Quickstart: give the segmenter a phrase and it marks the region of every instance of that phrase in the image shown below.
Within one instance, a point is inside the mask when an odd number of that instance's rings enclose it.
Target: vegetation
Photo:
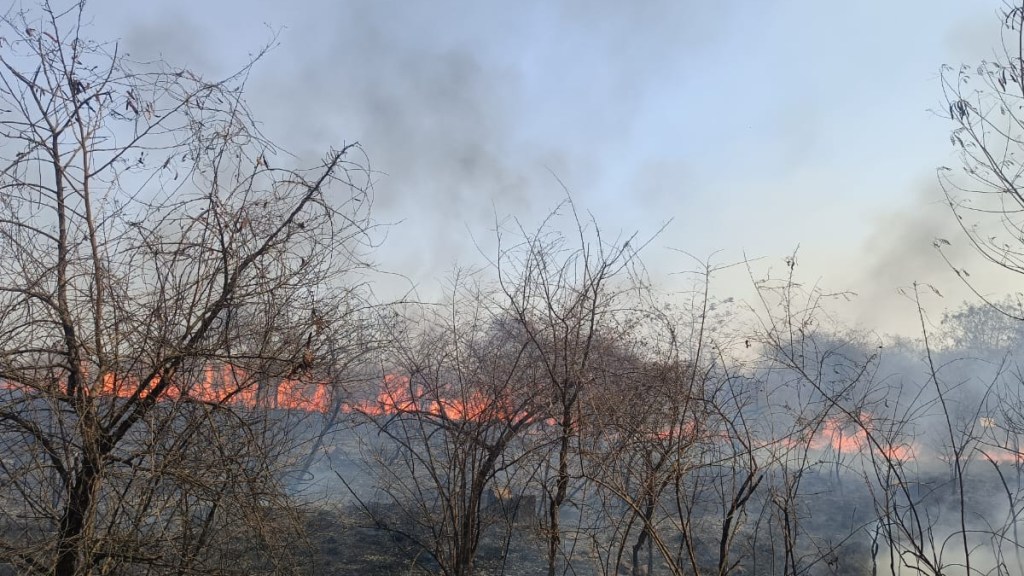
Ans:
[[[260,135],[241,98],[246,72],[215,82],[163,63],[134,64],[109,45],[93,43],[82,34],[82,4],[60,12],[47,4],[40,11],[4,17],[0,80],[0,117],[3,215],[0,221],[0,378],[3,382],[0,427],[3,538],[0,558],[23,574],[281,572],[292,560],[300,534],[279,474],[289,461],[289,430],[271,412],[276,383],[309,372],[334,333],[358,324],[359,291],[347,283],[346,272],[361,266],[359,254],[368,230],[365,188],[353,180],[352,145],[330,153],[312,170],[269,168],[266,159],[275,149]]]
[[[750,275],[758,297],[747,303],[715,299],[716,266],[701,263],[687,294],[662,295],[643,268],[644,237],[609,238],[568,199],[533,231],[513,220],[497,227],[498,248],[482,270],[456,272],[441,303],[376,303],[361,276],[373,245],[369,177],[357,144],[343,145],[312,167],[286,166],[250,114],[243,97],[249,67],[214,82],[165,62],[133,62],[112,46],[87,40],[82,3],[65,10],[46,4],[0,19],[0,359],[0,572],[70,576],[126,574],[438,573],[453,576],[487,573],[732,575],[737,574],[1024,574],[1021,526],[1024,468],[1019,298],[987,301],[947,313],[939,331],[927,323],[921,285],[907,291],[921,312],[921,339],[894,343],[847,329],[827,314],[832,295],[801,285],[795,256],[786,259],[783,277]],[[950,207],[970,242],[995,265],[1024,273],[1021,171],[1024,5],[1006,9],[1003,58],[972,68],[947,69],[943,84],[964,170],[940,169]]]

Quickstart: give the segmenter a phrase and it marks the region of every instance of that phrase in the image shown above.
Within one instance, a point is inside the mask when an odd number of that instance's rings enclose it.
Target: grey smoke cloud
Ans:
[[[565,182],[580,205],[593,210],[612,227],[641,228],[605,206],[608,176],[629,152],[637,109],[666,83],[680,82],[682,65],[725,24],[729,8],[672,2],[653,2],[640,7],[613,1],[469,5],[451,1],[425,3],[379,2],[306,3],[290,10],[266,1],[247,5],[245,13],[188,2],[120,15],[119,32],[132,53],[164,57],[223,74],[271,35],[259,21],[281,27],[280,44],[254,71],[248,96],[269,134],[301,158],[314,157],[327,146],[358,140],[365,148],[376,178],[376,213],[384,221],[398,222],[380,256],[387,266],[422,281],[441,275],[457,260],[480,261],[469,235],[487,244],[495,216],[513,215],[533,223],[565,197],[558,178]]]
[[[974,289],[987,297],[996,299],[1013,290],[1019,279],[982,259],[970,244],[947,205],[937,179],[933,175],[921,177],[913,199],[910,204],[877,216],[860,252],[864,258],[835,275],[858,296],[848,305],[855,318],[863,325],[882,332],[916,335],[920,333],[920,320],[915,306],[911,299],[911,287],[916,282],[923,286],[920,291],[930,322],[938,323],[944,310],[955,308],[963,301],[974,299],[971,289],[959,278],[935,247],[936,240],[949,242],[941,244],[943,252],[957,269],[966,269]]]
[[[881,321],[883,331],[908,324],[889,313],[905,305],[895,290],[913,280],[938,282],[947,272],[930,249],[933,237],[946,233],[944,213],[919,206],[873,222],[854,221],[850,207],[861,201],[864,214],[888,214],[893,198],[905,206],[908,192],[900,187],[878,196],[879,179],[927,169],[943,161],[897,160],[891,144],[900,141],[899,152],[945,138],[941,129],[925,139],[917,129],[938,96],[938,64],[990,56],[997,5],[974,9],[972,18],[952,18],[952,3],[937,5],[925,15],[901,7],[879,22],[872,6],[793,3],[772,7],[751,3],[569,1],[504,3],[315,1],[292,6],[266,0],[239,4],[191,1],[121,5],[106,0],[95,3],[97,36],[121,38],[123,46],[140,57],[164,56],[216,76],[238,67],[279,29],[279,46],[258,65],[250,79],[248,96],[268,135],[308,163],[329,146],[358,140],[365,148],[376,177],[376,215],[384,221],[396,222],[378,256],[383,266],[430,286],[455,263],[481,263],[475,241],[491,251],[493,216],[515,215],[531,226],[564,196],[555,175],[567,184],[579,206],[592,211],[612,236],[621,231],[651,233],[670,217],[674,225],[652,246],[685,249],[701,257],[725,247],[724,261],[734,261],[743,255],[781,257],[798,246],[831,288],[857,290],[862,322]],[[652,250],[647,256],[648,268],[665,276],[688,266],[684,258]],[[881,40],[906,43],[906,55],[887,44],[859,48],[844,33],[861,38],[868,21]],[[826,40],[816,22],[830,24]],[[883,67],[872,59],[879,53],[888,59]],[[736,26],[758,24],[740,34]]]

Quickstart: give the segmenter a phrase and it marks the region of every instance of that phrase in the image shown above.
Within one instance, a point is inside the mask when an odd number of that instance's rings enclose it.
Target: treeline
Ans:
[[[340,434],[361,434],[363,467],[354,472],[335,467],[367,525],[403,535],[427,553],[421,566],[448,574],[474,574],[481,540],[497,538],[507,550],[527,533],[544,542],[547,573],[646,574],[833,573],[845,558],[844,573],[910,570],[939,575],[953,566],[982,572],[1024,569],[1016,560],[1021,468],[1019,381],[1010,349],[967,349],[961,343],[979,336],[1009,338],[987,332],[988,307],[972,306],[950,314],[931,339],[948,345],[928,347],[924,339],[896,342],[843,330],[827,314],[828,295],[799,286],[792,263],[782,279],[756,281],[760,307],[713,300],[714,269],[703,270],[686,298],[658,296],[646,281],[637,256],[623,244],[605,244],[594,222],[581,224],[568,203],[561,215],[580,226],[568,237],[547,226],[510,242],[492,259],[498,280],[486,283],[473,276],[458,278],[444,304],[412,307],[394,318],[393,339],[379,350],[380,374],[368,379],[363,414]],[[373,477],[356,490],[354,475]]]
[[[480,270],[455,272],[442,302],[378,302],[369,281],[377,225],[370,215],[374,177],[357,143],[341,146],[306,166],[263,136],[244,99],[245,80],[263,53],[233,76],[213,80],[164,62],[136,62],[112,44],[89,40],[85,4],[42,5],[0,16],[0,519],[0,569],[21,574],[284,574],[317,572],[315,520],[328,511],[401,538],[415,551],[411,568],[452,575],[512,571],[512,545],[536,549],[546,573],[805,574],[873,570],[926,574],[1022,574],[1019,529],[1022,426],[1015,299],[952,312],[937,334],[925,319],[917,285],[907,290],[922,312],[921,340],[893,343],[851,332],[828,316],[828,295],[800,285],[794,258],[786,259],[782,279],[751,278],[757,296],[749,303],[715,300],[715,268],[705,265],[685,294],[661,294],[645,272],[642,237],[609,238],[569,200],[533,231],[516,224],[497,230],[498,247]],[[966,164],[960,180],[943,170],[950,205],[976,248],[996,265],[1020,272],[1018,186],[1020,58],[1010,49],[1001,61],[945,72],[952,137]],[[1004,22],[1007,41],[1019,45],[1024,9],[1009,7]],[[968,221],[996,216],[996,231]],[[484,544],[499,563],[480,561]],[[969,205],[957,191],[985,199]],[[332,494],[313,492],[333,480]]]

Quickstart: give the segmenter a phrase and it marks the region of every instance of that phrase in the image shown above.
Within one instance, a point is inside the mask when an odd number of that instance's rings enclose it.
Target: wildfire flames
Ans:
[[[261,388],[253,383],[248,374],[238,366],[224,365],[219,367],[209,366],[204,369],[202,379],[191,383],[174,382],[164,394],[167,401],[183,399],[247,408],[265,407],[328,414],[333,410],[372,417],[405,414],[420,414],[454,421],[517,420],[530,418],[527,413],[510,408],[510,402],[476,392],[446,395],[437,390],[425,390],[422,386],[412,385],[408,376],[388,374],[383,377],[376,399],[333,403],[331,387],[325,383],[286,378],[273,385]],[[877,443],[872,441],[873,416],[862,412],[853,418],[844,415],[826,418],[813,434],[784,439],[784,445],[794,448],[804,446],[812,450],[840,455],[865,455],[873,452],[891,460],[906,462],[923,457],[928,452],[916,443]],[[981,417],[978,424],[983,436],[977,439],[976,457],[999,464],[1024,464],[1024,452],[1012,446],[1009,432],[1004,431],[1004,441],[996,441],[995,436],[1001,429],[993,418]],[[128,398],[137,393],[145,393],[137,379],[107,373],[100,378],[91,392],[96,395]],[[659,439],[693,434],[692,424],[654,435]],[[1,383],[0,389],[17,389],[9,383]],[[537,420],[553,426],[554,420]],[[160,380],[154,380],[147,388],[152,389]]]
[[[379,394],[375,400],[346,403],[341,406],[342,412],[357,413],[369,416],[408,414],[418,413],[451,420],[468,421],[481,421],[491,419],[515,419],[528,418],[528,414],[511,409],[507,401],[487,396],[479,392],[446,395],[436,390],[426,390],[421,386],[411,385],[410,380],[407,376],[389,374],[384,377]]]
[[[186,398],[197,401],[249,408],[255,408],[261,405],[273,408],[328,413],[331,405],[329,388],[326,384],[306,382],[300,380],[287,378],[280,381],[270,390],[260,391],[258,386],[254,385],[244,370],[236,366],[225,365],[218,368],[211,366],[205,367],[203,380],[190,383],[175,382],[167,389],[165,399],[171,401]],[[120,377],[107,373],[102,376],[94,392],[99,395],[129,398],[139,390],[140,384],[136,378]],[[154,388],[159,380],[154,380],[148,388]]]
[[[283,379],[268,390],[259,390],[242,368],[226,365],[219,367],[206,367],[202,380],[189,384],[174,383],[168,388],[165,398],[170,402],[184,397],[197,401],[249,408],[261,406],[326,414],[332,410],[331,388],[328,384],[294,379]],[[411,386],[408,376],[389,374],[384,376],[377,399],[340,403],[338,409],[344,413],[357,413],[369,416],[394,415],[404,413],[421,413],[453,420],[468,421],[510,417],[525,418],[526,413],[516,413],[507,407],[507,403],[476,392],[460,397],[448,397],[436,391],[429,393],[420,386]],[[116,376],[108,373],[101,378],[95,391],[98,395],[130,398],[141,387],[137,379]],[[148,388],[154,387],[158,381],[154,381]]]
[[[888,460],[906,462],[927,457],[930,451],[915,442],[906,442],[894,444],[885,442],[873,443],[869,434],[873,432],[873,417],[866,413],[860,413],[855,421],[847,417],[830,417],[823,422],[818,432],[802,440],[810,449],[818,451],[829,451],[835,454],[844,455],[868,454],[873,451]],[[970,441],[973,457],[982,460],[989,460],[998,464],[1024,464],[1024,452],[1011,446],[1012,433],[1003,430],[1003,441],[996,441],[994,436],[990,438],[982,435],[976,435]],[[1000,429],[993,418],[983,416],[979,421],[979,426],[990,434],[994,431]],[[790,439],[787,444],[794,447],[802,442]],[[944,456],[932,454],[936,459],[945,459]]]
[[[826,419],[822,424],[821,429],[807,440],[808,448],[821,451],[830,450],[836,454],[845,455],[866,454],[873,449],[886,459],[898,461],[907,461],[915,459],[920,450],[916,445],[908,443],[893,444],[885,441],[873,443],[868,433],[873,430],[873,418],[870,414],[862,412],[856,416],[857,420],[836,416]]]

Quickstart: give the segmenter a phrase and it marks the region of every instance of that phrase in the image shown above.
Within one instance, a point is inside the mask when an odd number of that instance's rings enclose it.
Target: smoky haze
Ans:
[[[0,538],[0,576],[19,569],[70,576],[87,572],[533,574],[863,576],[867,573],[1024,576],[1020,504],[1024,492],[1022,299],[1003,296],[1020,283],[980,257],[970,240],[1024,242],[1010,209],[968,212],[1005,225],[994,237],[953,215],[937,167],[969,195],[972,175],[1000,199],[1018,160],[970,165],[971,143],[1006,134],[970,132],[979,113],[955,95],[966,74],[988,80],[997,100],[1024,90],[1015,68],[959,68],[956,63],[990,56],[1001,4],[967,7],[958,0],[842,3],[531,1],[514,4],[440,2],[154,2],[125,6],[103,0],[89,14],[89,36],[118,39],[116,51],[79,41],[75,8],[49,21],[0,16],[0,124],[12,143],[0,147],[10,214],[0,223],[0,412]],[[47,87],[25,79],[38,66]],[[116,66],[126,52],[138,68]]]
[[[429,296],[454,264],[477,266],[494,251],[494,223],[513,216],[531,227],[568,194],[610,233],[653,233],[672,220],[644,255],[652,276],[669,286],[678,286],[676,274],[693,264],[668,248],[723,262],[762,257],[775,261],[799,247],[804,273],[830,287],[860,294],[850,311],[851,320],[884,332],[913,333],[917,322],[898,291],[915,280],[935,284],[954,306],[965,293],[930,249],[935,235],[957,236],[942,208],[932,169],[951,162],[944,126],[927,110],[938,103],[938,65],[991,57],[995,5],[969,10],[953,5],[887,10],[882,22],[874,4],[830,8],[798,1],[771,9],[751,4],[645,3],[643,8],[615,2],[524,3],[493,5],[322,2],[289,9],[272,2],[247,3],[244,9],[186,1],[126,7],[98,2],[94,24],[138,58],[166,56],[217,77],[235,69],[272,37],[278,44],[251,73],[248,97],[268,134],[301,159],[311,157],[327,146],[360,141],[375,172],[375,214],[390,226],[377,258],[384,268],[409,280],[383,282],[396,294],[415,284]],[[729,295],[749,296],[743,275],[722,279]],[[862,45],[862,31],[872,29],[873,45]]]

